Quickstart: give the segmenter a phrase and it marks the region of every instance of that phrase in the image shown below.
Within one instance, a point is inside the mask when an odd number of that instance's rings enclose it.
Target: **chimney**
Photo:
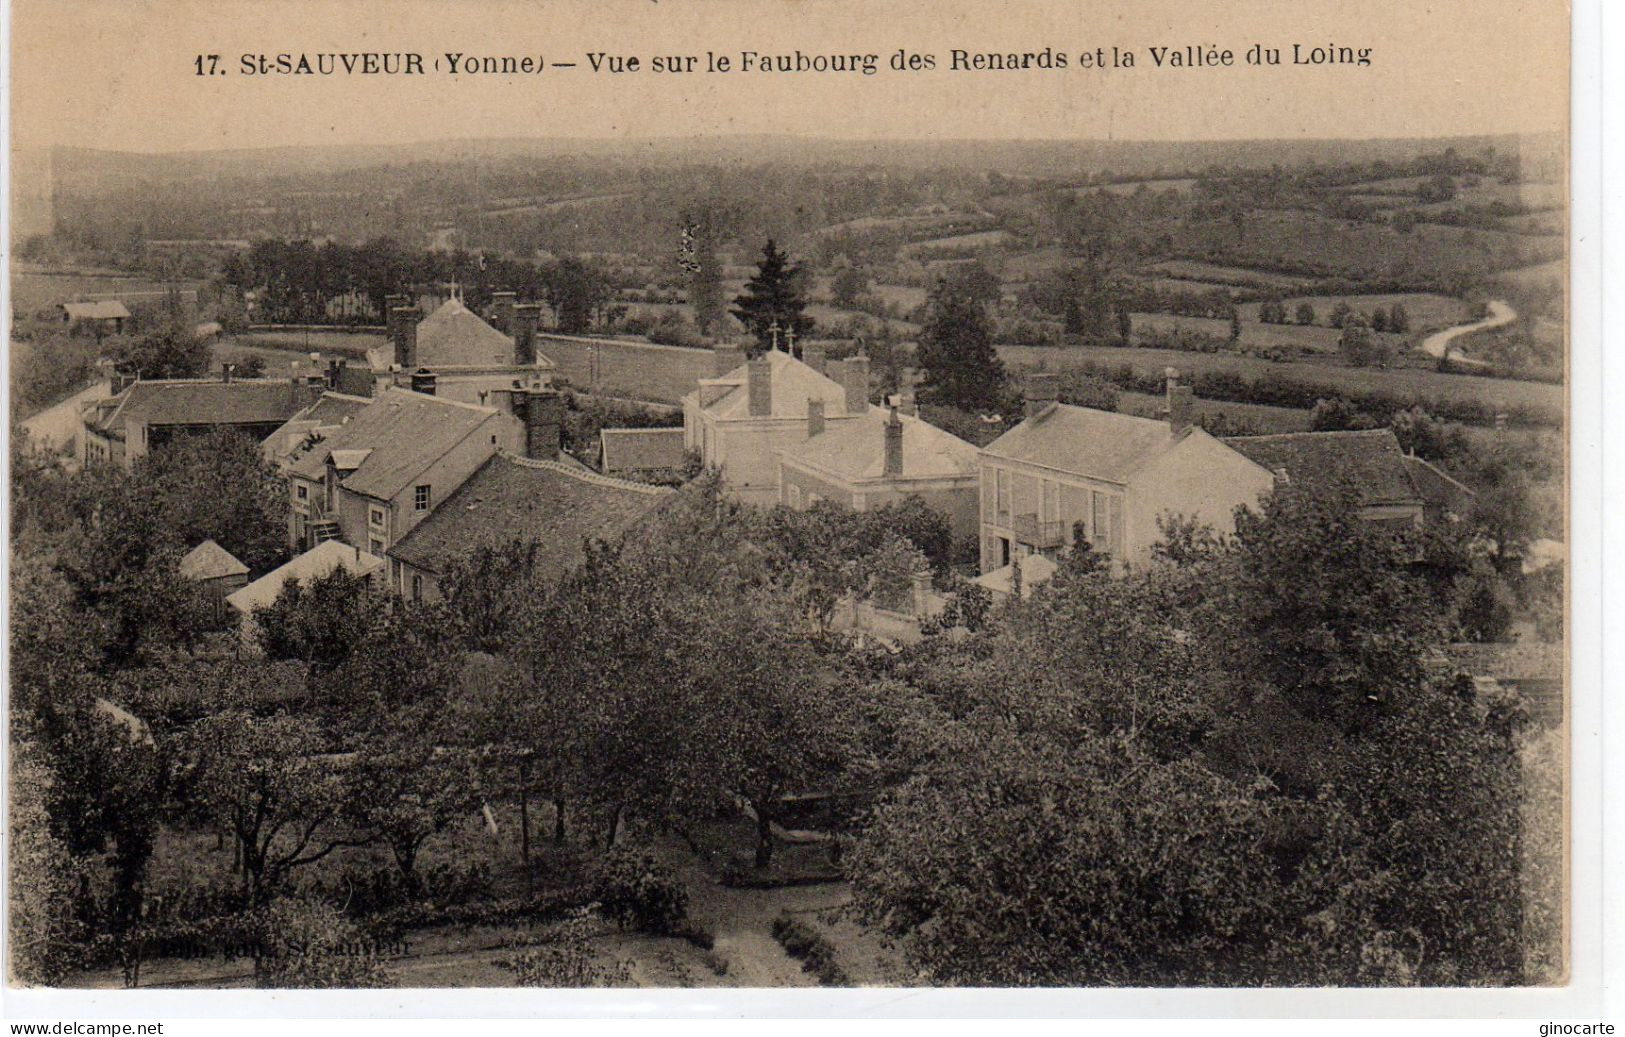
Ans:
[[[845,360],[842,381],[845,391],[845,409],[847,414],[864,414],[868,406],[869,384],[869,357],[860,353]]]
[[[409,307],[411,303],[410,296],[403,294],[386,294],[385,299],[384,313],[386,325],[386,334],[392,343],[396,336],[395,329],[397,324],[396,309],[404,307]]]
[[[392,327],[392,336],[395,364],[403,371],[413,371],[417,366],[417,332],[416,311],[410,307],[396,307],[391,310]]]
[[[809,398],[807,402],[807,438],[812,438],[821,434],[825,429],[825,401],[821,398]]]
[[[515,310],[516,293],[511,291],[501,291],[492,293],[493,305],[493,321],[496,329],[511,336],[515,335],[513,319]]]
[[[899,409],[902,414],[913,417],[918,415],[916,392],[917,370],[912,367],[906,367],[901,370],[899,378]]]
[[[767,355],[748,360],[747,369],[747,386],[748,414],[753,417],[770,415],[772,408],[772,365]]]
[[[900,477],[903,472],[903,426],[896,409],[893,407],[885,424],[884,437],[884,452],[883,473],[884,477]]]
[[[341,365],[340,361],[336,358],[330,358],[326,378],[326,387],[331,390],[336,390],[339,385],[339,372]]]
[[[419,368],[411,374],[410,385],[412,391],[426,395],[432,396],[436,395],[437,379],[435,373],[425,368]]]
[[[1023,385],[1024,418],[1033,419],[1050,409],[1057,401],[1057,375],[1051,372],[1033,371],[1026,374]]]
[[[803,346],[802,361],[822,376],[826,372],[826,355],[823,347]]]
[[[556,460],[561,452],[564,415],[564,400],[557,392],[531,388],[512,393],[516,410],[525,426],[525,457],[535,460]]]
[[[295,360],[290,362],[289,406],[296,409],[304,407],[304,396],[303,381],[300,362]]]
[[[233,380],[235,364],[227,362],[222,364],[221,372],[223,384],[231,384]]]
[[[1165,369],[1167,408],[1171,434],[1178,435],[1191,425],[1194,400],[1192,387],[1177,384],[1178,373],[1176,369],[1170,367]]]
[[[741,351],[735,347],[724,345],[715,345],[713,349],[713,362],[712,377],[722,377],[738,367],[743,360]]]
[[[514,350],[515,365],[520,366],[534,366],[536,362],[536,334],[540,319],[540,303],[527,303],[512,306],[510,320],[515,345]]]

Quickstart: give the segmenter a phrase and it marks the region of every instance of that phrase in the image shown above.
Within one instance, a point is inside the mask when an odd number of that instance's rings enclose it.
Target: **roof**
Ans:
[[[1359,491],[1362,505],[1417,503],[1423,499],[1413,482],[1404,455],[1391,428],[1366,430],[1309,432],[1250,437],[1227,437],[1224,442],[1280,477],[1284,472],[1286,485],[1331,488],[1347,483]]]
[[[803,362],[782,351],[771,350],[763,354],[770,366],[771,402],[769,415],[750,415],[747,388],[748,362],[716,378],[700,380],[700,387],[723,386],[727,389],[703,409],[717,417],[727,419],[749,419],[753,417],[795,418],[806,419],[808,398],[820,398],[825,401],[827,417],[848,414],[845,407],[846,393],[842,384],[818,372]]]
[[[291,460],[303,445],[306,437],[315,432],[334,429],[345,424],[372,401],[366,397],[330,392],[324,393],[308,406],[294,415],[280,427],[262,440],[262,450],[269,458],[279,463]]]
[[[322,543],[262,577],[237,590],[226,598],[228,604],[245,614],[274,602],[287,582],[296,579],[304,583],[326,576],[338,568],[342,568],[357,576],[367,576],[383,568],[384,560],[335,539]]]
[[[245,575],[249,572],[249,568],[212,539],[208,539],[195,547],[181,559],[178,567],[180,575],[187,579],[202,581]]]
[[[350,420],[292,462],[292,474],[314,482],[324,478],[328,456],[336,454],[347,463],[355,457],[347,451],[370,451],[340,484],[348,490],[382,500],[392,499],[432,464],[500,411],[392,387],[357,411]]]
[[[470,310],[457,298],[450,298],[417,325],[417,362],[427,367],[452,366],[515,366],[515,344],[512,338],[491,326]]]
[[[1476,496],[1471,489],[1427,461],[1413,455],[1406,455],[1404,460],[1413,483],[1418,493],[1428,505],[1459,514],[1465,514],[1471,506]]]
[[[389,550],[391,557],[430,573],[443,573],[453,561],[480,546],[497,547],[523,538],[538,542],[537,573],[553,580],[582,561],[584,539],[610,539],[629,529],[675,491],[583,472],[557,462],[530,460],[504,453],[493,456],[445,501]]]
[[[1042,555],[1035,554],[1021,558],[1019,562],[1022,580],[1022,597],[1027,597],[1034,588],[1046,582],[1053,577],[1058,568],[1056,563]],[[992,592],[1006,596],[1012,593],[1015,563],[991,571],[975,578],[971,582]]]
[[[855,481],[884,478],[885,428],[889,420],[889,412],[880,408],[874,408],[857,420],[829,426],[820,434],[784,450],[781,455],[787,460]],[[976,476],[978,451],[975,446],[915,416],[898,414],[902,428],[902,479],[938,479]]]
[[[1476,677],[1488,677],[1503,681],[1562,680],[1564,672],[1563,646],[1559,643],[1531,641],[1492,643],[1459,643],[1448,646],[1445,651],[1452,663],[1464,672]]]
[[[605,474],[612,475],[619,472],[681,470],[686,461],[685,431],[682,427],[668,428],[601,429],[601,465]]]
[[[983,448],[983,452],[992,457],[1022,461],[1115,483],[1127,483],[1139,470],[1172,448],[1189,433],[1174,435],[1166,421],[1058,403],[1025,420]]]
[[[173,425],[258,425],[284,422],[310,402],[304,391],[294,392],[290,381],[258,379],[242,380],[174,379],[169,380],[138,380],[110,401],[111,407],[95,423],[103,430],[122,428],[126,420],[133,418],[154,426]]]
[[[122,302],[115,300],[102,300],[85,302],[67,302],[59,305],[71,319],[121,319],[130,317],[128,309]]]

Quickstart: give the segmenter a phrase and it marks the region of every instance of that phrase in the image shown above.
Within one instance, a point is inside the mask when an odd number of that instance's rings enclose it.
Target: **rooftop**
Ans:
[[[432,464],[500,411],[391,387],[357,411],[351,419],[292,462],[292,473],[311,482],[323,479],[329,455],[346,465],[354,461],[357,465],[341,482],[346,489],[381,500],[393,498]],[[358,460],[356,451],[367,451]]]
[[[1007,597],[1011,594],[1014,583],[1016,564],[1021,568],[1022,598],[1029,597],[1034,588],[1043,584],[1052,578],[1058,569],[1057,564],[1042,555],[1034,554],[1020,559],[1018,563],[1004,566],[974,578],[971,582],[993,593]]]
[[[1014,427],[983,449],[988,456],[1021,461],[1114,483],[1128,483],[1136,473],[1190,434],[1190,429],[1174,436],[1167,421],[1057,403]]]
[[[515,367],[515,342],[510,336],[493,327],[465,306],[459,298],[448,299],[417,325],[417,359],[419,364],[430,368],[456,366],[477,367]],[[539,366],[550,367],[552,362],[538,355]]]
[[[150,426],[181,425],[258,425],[284,422],[311,401],[301,386],[297,392],[287,380],[264,380],[173,379],[169,380],[138,380],[103,406],[94,426],[104,431],[121,430],[128,419],[143,421]]]
[[[1308,432],[1250,437],[1227,437],[1224,442],[1278,476],[1288,486],[1328,489],[1348,484],[1358,490],[1363,506],[1420,503],[1423,499],[1412,479],[1404,454],[1391,428],[1369,430]]]
[[[844,387],[837,381],[819,373],[805,363],[782,351],[771,350],[763,355],[770,364],[771,400],[769,418],[806,418],[808,398],[820,398],[825,401],[827,417],[846,416]],[[700,380],[702,394],[707,386],[722,386],[725,390],[703,409],[720,419],[750,419],[747,387],[748,367],[747,362],[716,378]]]
[[[657,428],[601,429],[601,466],[605,475],[682,469],[686,460],[684,429],[680,427]]]
[[[494,455],[434,511],[391,548],[389,555],[426,572],[443,573],[454,560],[481,546],[497,547],[521,539],[532,539],[538,544],[537,571],[546,578],[555,579],[582,561],[584,539],[611,539],[634,525],[675,491],[596,475],[556,462],[524,459],[507,454]]]
[[[98,301],[68,302],[59,304],[67,316],[73,319],[117,319],[128,318],[130,314],[127,308],[122,302],[115,300],[100,300]]]
[[[182,578],[200,581],[246,575],[250,569],[211,538],[198,545],[182,558],[177,567]]]
[[[267,606],[274,602],[287,582],[296,579],[304,583],[326,576],[340,567],[357,576],[368,576],[384,567],[382,559],[339,541],[331,540],[322,543],[262,577],[237,590],[226,598],[227,603],[244,614],[250,613],[256,608]]]
[[[888,410],[872,407],[869,412],[857,420],[829,426],[819,435],[782,451],[783,459],[853,481],[884,478],[885,427],[889,420]],[[902,429],[902,479],[941,479],[977,476],[977,447],[917,417],[899,414]]]

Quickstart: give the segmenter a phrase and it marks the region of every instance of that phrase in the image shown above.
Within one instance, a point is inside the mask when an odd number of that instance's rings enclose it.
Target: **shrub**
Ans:
[[[850,979],[835,960],[834,949],[827,939],[804,922],[782,912],[772,924],[771,933],[789,955],[801,961],[803,970],[813,975],[825,986],[850,986]]]
[[[523,987],[567,988],[605,987],[627,984],[630,980],[630,968],[624,960],[599,961],[587,943],[591,936],[589,915],[581,910],[553,928],[542,942],[513,946],[506,957],[496,959],[494,963],[514,974],[517,984]]]
[[[605,915],[622,928],[663,935],[683,935],[687,919],[687,892],[671,872],[647,854],[616,849],[606,858],[601,868],[596,887],[596,897]]]
[[[390,981],[375,943],[332,907],[321,902],[289,899],[276,901],[259,916],[255,946],[255,985],[262,988],[363,988],[388,986]]]

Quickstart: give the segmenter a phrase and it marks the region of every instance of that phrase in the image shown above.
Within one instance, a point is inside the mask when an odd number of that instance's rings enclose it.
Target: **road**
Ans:
[[[1448,355],[1452,362],[1473,367],[1487,367],[1487,363],[1464,356],[1458,351],[1450,352],[1450,343],[1461,336],[1506,325],[1517,319],[1516,311],[1507,303],[1497,300],[1492,300],[1488,303],[1489,315],[1483,319],[1473,323],[1452,327],[1428,336],[1420,344],[1421,350],[1434,357],[1443,358]]]

